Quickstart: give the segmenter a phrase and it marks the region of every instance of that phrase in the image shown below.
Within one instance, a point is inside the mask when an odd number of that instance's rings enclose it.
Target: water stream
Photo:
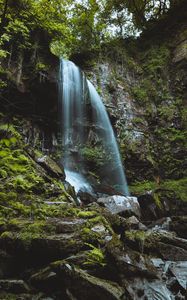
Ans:
[[[88,168],[85,164],[84,157],[81,150],[88,146],[88,139],[90,127],[92,130],[97,137],[100,151],[99,150],[98,156],[103,154],[102,167],[100,167],[100,174],[104,182],[106,182],[124,195],[128,196],[129,194],[126,178],[124,172],[118,147],[112,126],[104,105],[99,95],[91,82],[87,80],[84,74],[73,62],[62,59],[60,60],[59,79],[59,104],[61,131],[63,150],[63,163],[65,167],[67,179],[72,185],[76,186],[76,191],[87,188],[89,191],[90,187],[89,184],[83,175]]]

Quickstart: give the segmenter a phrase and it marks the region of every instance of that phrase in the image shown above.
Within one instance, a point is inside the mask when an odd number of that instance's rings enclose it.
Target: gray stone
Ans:
[[[129,217],[126,221],[128,225],[130,228],[131,229],[136,229],[143,230],[143,231],[147,229],[147,227],[138,220],[135,216],[130,216],[132,217]]]
[[[140,207],[136,197],[128,197],[116,195],[115,195],[104,198],[99,198],[97,202],[100,204],[104,205],[112,214],[121,214],[124,216],[130,216],[134,215],[138,217],[140,217],[141,213],[140,212]]]
[[[86,222],[86,220],[79,218],[65,218],[61,219],[55,218],[51,218],[46,221],[50,224],[54,225],[56,228],[56,233],[72,233],[77,231],[81,229],[82,227]]]
[[[187,287],[187,261],[179,261],[177,262],[172,262],[169,267],[169,269],[176,278],[181,287],[185,290]]]

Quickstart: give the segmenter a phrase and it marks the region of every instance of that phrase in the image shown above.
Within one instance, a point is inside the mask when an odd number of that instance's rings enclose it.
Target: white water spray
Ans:
[[[60,61],[59,80],[59,101],[60,115],[62,142],[64,151],[63,156],[63,163],[65,167],[67,180],[75,187],[76,191],[82,188],[88,190],[91,188],[85,178],[81,173],[84,168],[84,160],[82,156],[81,151],[87,141],[88,129],[86,126],[87,123],[92,122],[92,126],[100,129],[95,133],[99,138],[99,140],[105,155],[108,160],[106,165],[102,166],[103,179],[123,194],[127,196],[129,195],[128,188],[118,148],[114,133],[108,116],[105,108],[100,97],[91,83],[85,77],[83,72],[72,62],[61,59]],[[88,106],[91,111],[91,116],[88,117]]]

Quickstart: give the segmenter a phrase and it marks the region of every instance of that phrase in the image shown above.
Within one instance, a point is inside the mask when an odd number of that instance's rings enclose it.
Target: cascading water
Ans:
[[[83,176],[83,175],[75,171],[79,168],[75,168],[76,163],[82,167],[82,163],[78,163],[78,162],[75,158],[75,156],[79,157],[78,152],[79,147],[83,142],[84,132],[83,134],[84,104],[85,99],[84,94],[84,75],[81,71],[73,62],[62,59],[60,60],[59,79],[59,98],[60,118],[62,142],[63,147],[64,151],[63,156],[63,163],[65,167],[66,179],[70,184],[74,186],[76,193],[81,189],[87,190],[91,192],[92,188]]]
[[[123,194],[127,196],[129,195],[128,188],[115,136],[107,113],[100,97],[91,83],[85,77],[83,72],[72,62],[62,59],[60,60],[59,81],[59,101],[62,142],[64,151],[63,156],[63,163],[65,167],[66,176],[66,180],[76,186],[76,191],[83,188],[84,189],[91,190],[90,186],[82,174],[85,168],[83,151],[84,147],[88,145],[88,127],[91,127],[98,140],[96,144],[99,144],[98,150],[103,153],[102,165],[101,169],[102,177],[107,184],[112,186]],[[90,147],[94,147],[92,144]]]
[[[109,118],[103,103],[99,95],[94,87],[90,81],[88,81],[88,87],[90,95],[91,104],[94,110],[93,114],[95,123],[101,130],[102,143],[106,153],[110,154],[109,155],[110,168],[113,167],[113,178],[115,183],[119,185],[118,190],[122,192],[124,195],[129,196],[128,186],[122,164],[121,159],[113,129],[110,122]]]

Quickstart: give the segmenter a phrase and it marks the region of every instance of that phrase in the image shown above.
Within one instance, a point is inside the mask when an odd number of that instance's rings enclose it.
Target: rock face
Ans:
[[[124,45],[109,49],[101,64],[95,64],[95,69],[86,70],[95,81],[101,83],[103,97],[119,141],[122,155],[130,181],[141,180],[141,184],[131,193],[138,198],[119,195],[109,186],[101,187],[98,176],[92,173],[94,185],[98,187],[98,195],[106,194],[106,197],[99,198],[85,193],[78,194],[82,200],[81,207],[75,204],[75,192],[72,187],[63,182],[65,178],[63,170],[53,157],[58,157],[58,153],[45,154],[56,145],[51,140],[54,129],[50,131],[50,145],[41,139],[42,132],[28,121],[25,131],[25,119],[13,118],[0,114],[0,250],[0,299],[5,300],[93,300],[97,299],[108,300],[185,300],[187,279],[187,227],[185,193],[185,181],[181,179],[184,174],[183,160],[185,156],[183,145],[183,113],[181,107],[181,100],[186,92],[185,37],[171,44],[174,35],[170,35],[164,43],[150,40],[145,43],[140,40],[142,49],[132,48],[133,56],[130,49],[124,50]],[[98,144],[97,136],[91,134],[90,124],[85,124],[90,143],[85,150],[89,162],[95,171],[102,168],[103,157]],[[54,114],[55,109],[51,103],[49,94],[47,108],[44,102],[46,93],[40,92],[34,102],[42,98],[40,105]],[[165,191],[160,188],[163,181],[169,178],[172,182],[166,181]],[[28,107],[22,105],[16,112],[28,111]],[[180,189],[176,189],[176,178],[181,180]],[[153,181],[154,186],[149,189],[150,183],[144,179]],[[40,91],[38,85],[34,94]],[[42,85],[42,90],[46,89],[46,84]],[[19,100],[19,93],[14,100]],[[32,114],[36,113],[33,107]],[[49,119],[51,115],[47,112]],[[25,96],[24,92],[21,99]]]
[[[141,215],[140,210],[139,204],[136,197],[128,197],[116,195],[112,196],[111,196],[104,198],[99,198],[97,201],[98,203],[103,205],[113,214],[120,214],[126,216],[136,215],[138,218]]]
[[[46,156],[39,157],[37,158],[37,162],[44,168],[48,171],[48,173],[57,178],[62,178],[60,179],[65,180],[65,174],[63,168],[59,166],[56,162],[49,157],[50,156],[44,155]]]
[[[124,50],[124,43],[118,45],[118,50],[110,48],[103,55],[98,63],[96,58],[94,65],[84,69],[90,77],[95,86],[98,86],[111,120],[115,129],[129,182],[133,182],[135,177],[137,181],[171,178],[176,179],[186,175],[183,165],[184,152],[186,153],[183,121],[184,105],[187,91],[186,86],[187,70],[186,66],[187,54],[187,35],[186,24],[182,23],[168,31],[167,25],[163,30],[155,30],[158,36],[154,39],[154,35],[142,38],[136,43],[131,43]],[[180,99],[180,113],[175,99]],[[177,133],[180,135],[180,141],[178,140]]]

